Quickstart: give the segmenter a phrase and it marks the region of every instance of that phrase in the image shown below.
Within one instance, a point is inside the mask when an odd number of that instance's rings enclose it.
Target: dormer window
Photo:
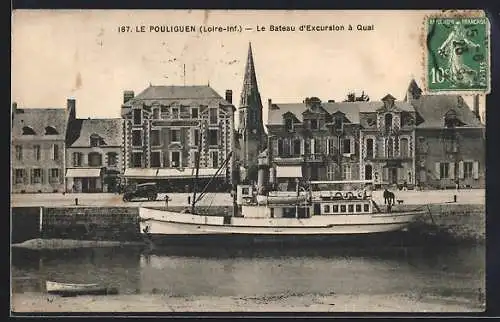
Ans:
[[[55,128],[51,126],[47,126],[45,129],[45,135],[55,135],[59,134]]]
[[[100,136],[96,134],[92,134],[90,137],[90,145],[91,147],[95,147],[99,146],[101,142],[101,138]]]
[[[385,116],[385,131],[386,133],[390,132],[392,128],[393,118],[393,117],[391,113],[387,113]]]
[[[343,120],[341,116],[336,116],[334,120],[334,126],[336,130],[342,130],[343,126]]]
[[[158,107],[154,107],[153,110],[153,119],[160,119],[160,108]]]
[[[311,119],[310,122],[310,128],[313,130],[317,130],[319,128],[318,123],[319,123],[317,119]]]
[[[293,120],[294,119],[288,118],[286,119],[285,120],[285,130],[289,132],[293,132]]]
[[[464,123],[459,120],[455,111],[454,110],[450,110],[445,114],[444,121],[444,126],[447,128],[452,128],[458,126],[464,125]]]
[[[22,134],[25,135],[34,135],[36,134],[34,130],[30,127],[28,126],[24,126],[22,129]]]
[[[142,124],[142,110],[140,109],[134,109],[133,112],[133,124],[138,125]]]

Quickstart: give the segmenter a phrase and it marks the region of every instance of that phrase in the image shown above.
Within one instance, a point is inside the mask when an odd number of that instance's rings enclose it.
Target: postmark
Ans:
[[[425,25],[426,43],[425,47],[426,77],[426,87],[428,92],[435,94],[441,93],[480,94],[488,94],[490,90],[490,28],[488,18],[484,16],[465,15],[457,16],[432,16],[426,18]]]

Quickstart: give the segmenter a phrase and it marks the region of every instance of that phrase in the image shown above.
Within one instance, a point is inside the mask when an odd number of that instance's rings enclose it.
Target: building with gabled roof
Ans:
[[[416,169],[420,185],[435,188],[451,188],[456,186],[477,188],[485,186],[485,173],[486,169],[485,158],[486,145],[485,136],[485,127],[479,117],[479,101],[476,95],[474,99],[474,106],[471,108],[460,95],[424,95],[413,80],[410,84],[407,96],[407,101],[414,106],[417,116],[417,124],[415,133],[417,150],[416,155]]]
[[[75,100],[67,99],[67,108],[18,108],[17,103],[12,104],[11,154],[12,188],[12,193],[64,192],[65,181],[64,177],[65,169],[65,141],[68,122],[75,117]]]
[[[158,183],[164,191],[175,190],[190,190],[197,167],[196,163],[199,155],[199,167],[198,176],[201,181],[207,181],[216,176],[212,189],[217,186],[223,188],[231,183],[233,164],[233,158],[228,159],[235,146],[234,115],[235,108],[232,103],[232,90],[227,90],[224,98],[209,86],[156,86],[150,85],[135,97],[133,91],[124,91],[121,112],[124,123],[123,145],[124,149],[124,178],[129,182],[138,182],[153,181]],[[203,186],[200,182],[198,190]]]
[[[66,191],[71,192],[113,192],[117,190],[119,182],[119,177],[123,172],[123,155],[122,150],[123,128],[123,119],[119,118],[105,119],[76,119],[70,122],[68,126],[68,132],[66,144]]]

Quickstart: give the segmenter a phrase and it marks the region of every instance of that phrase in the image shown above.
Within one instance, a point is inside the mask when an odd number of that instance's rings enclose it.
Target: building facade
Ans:
[[[65,140],[67,125],[70,120],[75,117],[75,100],[68,99],[66,108],[57,108],[53,109],[39,108],[18,109],[16,103],[13,103],[12,117],[11,148],[12,193],[64,192],[65,182]]]
[[[68,132],[66,146],[66,192],[113,192],[117,191],[118,186],[123,167],[122,141],[123,133],[123,119],[92,119],[76,119],[70,122],[68,126]]]
[[[239,136],[239,160],[240,166],[244,169],[242,172],[242,179],[247,179],[251,181],[257,181],[257,176],[258,156],[262,151],[266,149],[267,143],[267,136],[264,129],[262,113],[263,108],[257,82],[251,43],[249,45],[248,53],[241,96],[240,104],[238,108],[239,122],[238,130]]]
[[[475,98],[473,109],[469,107],[462,97],[455,95],[423,95],[421,90],[413,80],[408,88],[407,101],[413,105],[417,114],[417,124],[415,133],[416,141],[416,172],[419,185],[426,188],[437,189],[454,188],[457,183],[463,188],[484,188],[486,167],[485,160],[486,147],[485,132],[485,127],[479,119],[479,102]]]
[[[124,102],[122,106],[122,117],[124,121],[123,145],[124,149],[124,177],[129,182],[157,181],[163,190],[190,190],[198,167],[198,179],[207,182],[213,178],[219,183],[211,186],[220,188],[231,183],[231,176],[234,158],[229,158],[235,146],[234,119],[235,108],[232,104],[232,91],[227,90],[225,100],[209,86],[150,86],[136,96],[130,91],[124,91]]]

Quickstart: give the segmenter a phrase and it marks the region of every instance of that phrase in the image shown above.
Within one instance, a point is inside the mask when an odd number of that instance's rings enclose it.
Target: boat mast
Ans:
[[[199,177],[200,156],[201,155],[202,139],[203,124],[200,121],[200,131],[198,137],[198,151],[197,156],[195,162],[195,176],[193,184],[193,192],[191,209],[191,213],[195,213],[196,195],[198,177]]]

